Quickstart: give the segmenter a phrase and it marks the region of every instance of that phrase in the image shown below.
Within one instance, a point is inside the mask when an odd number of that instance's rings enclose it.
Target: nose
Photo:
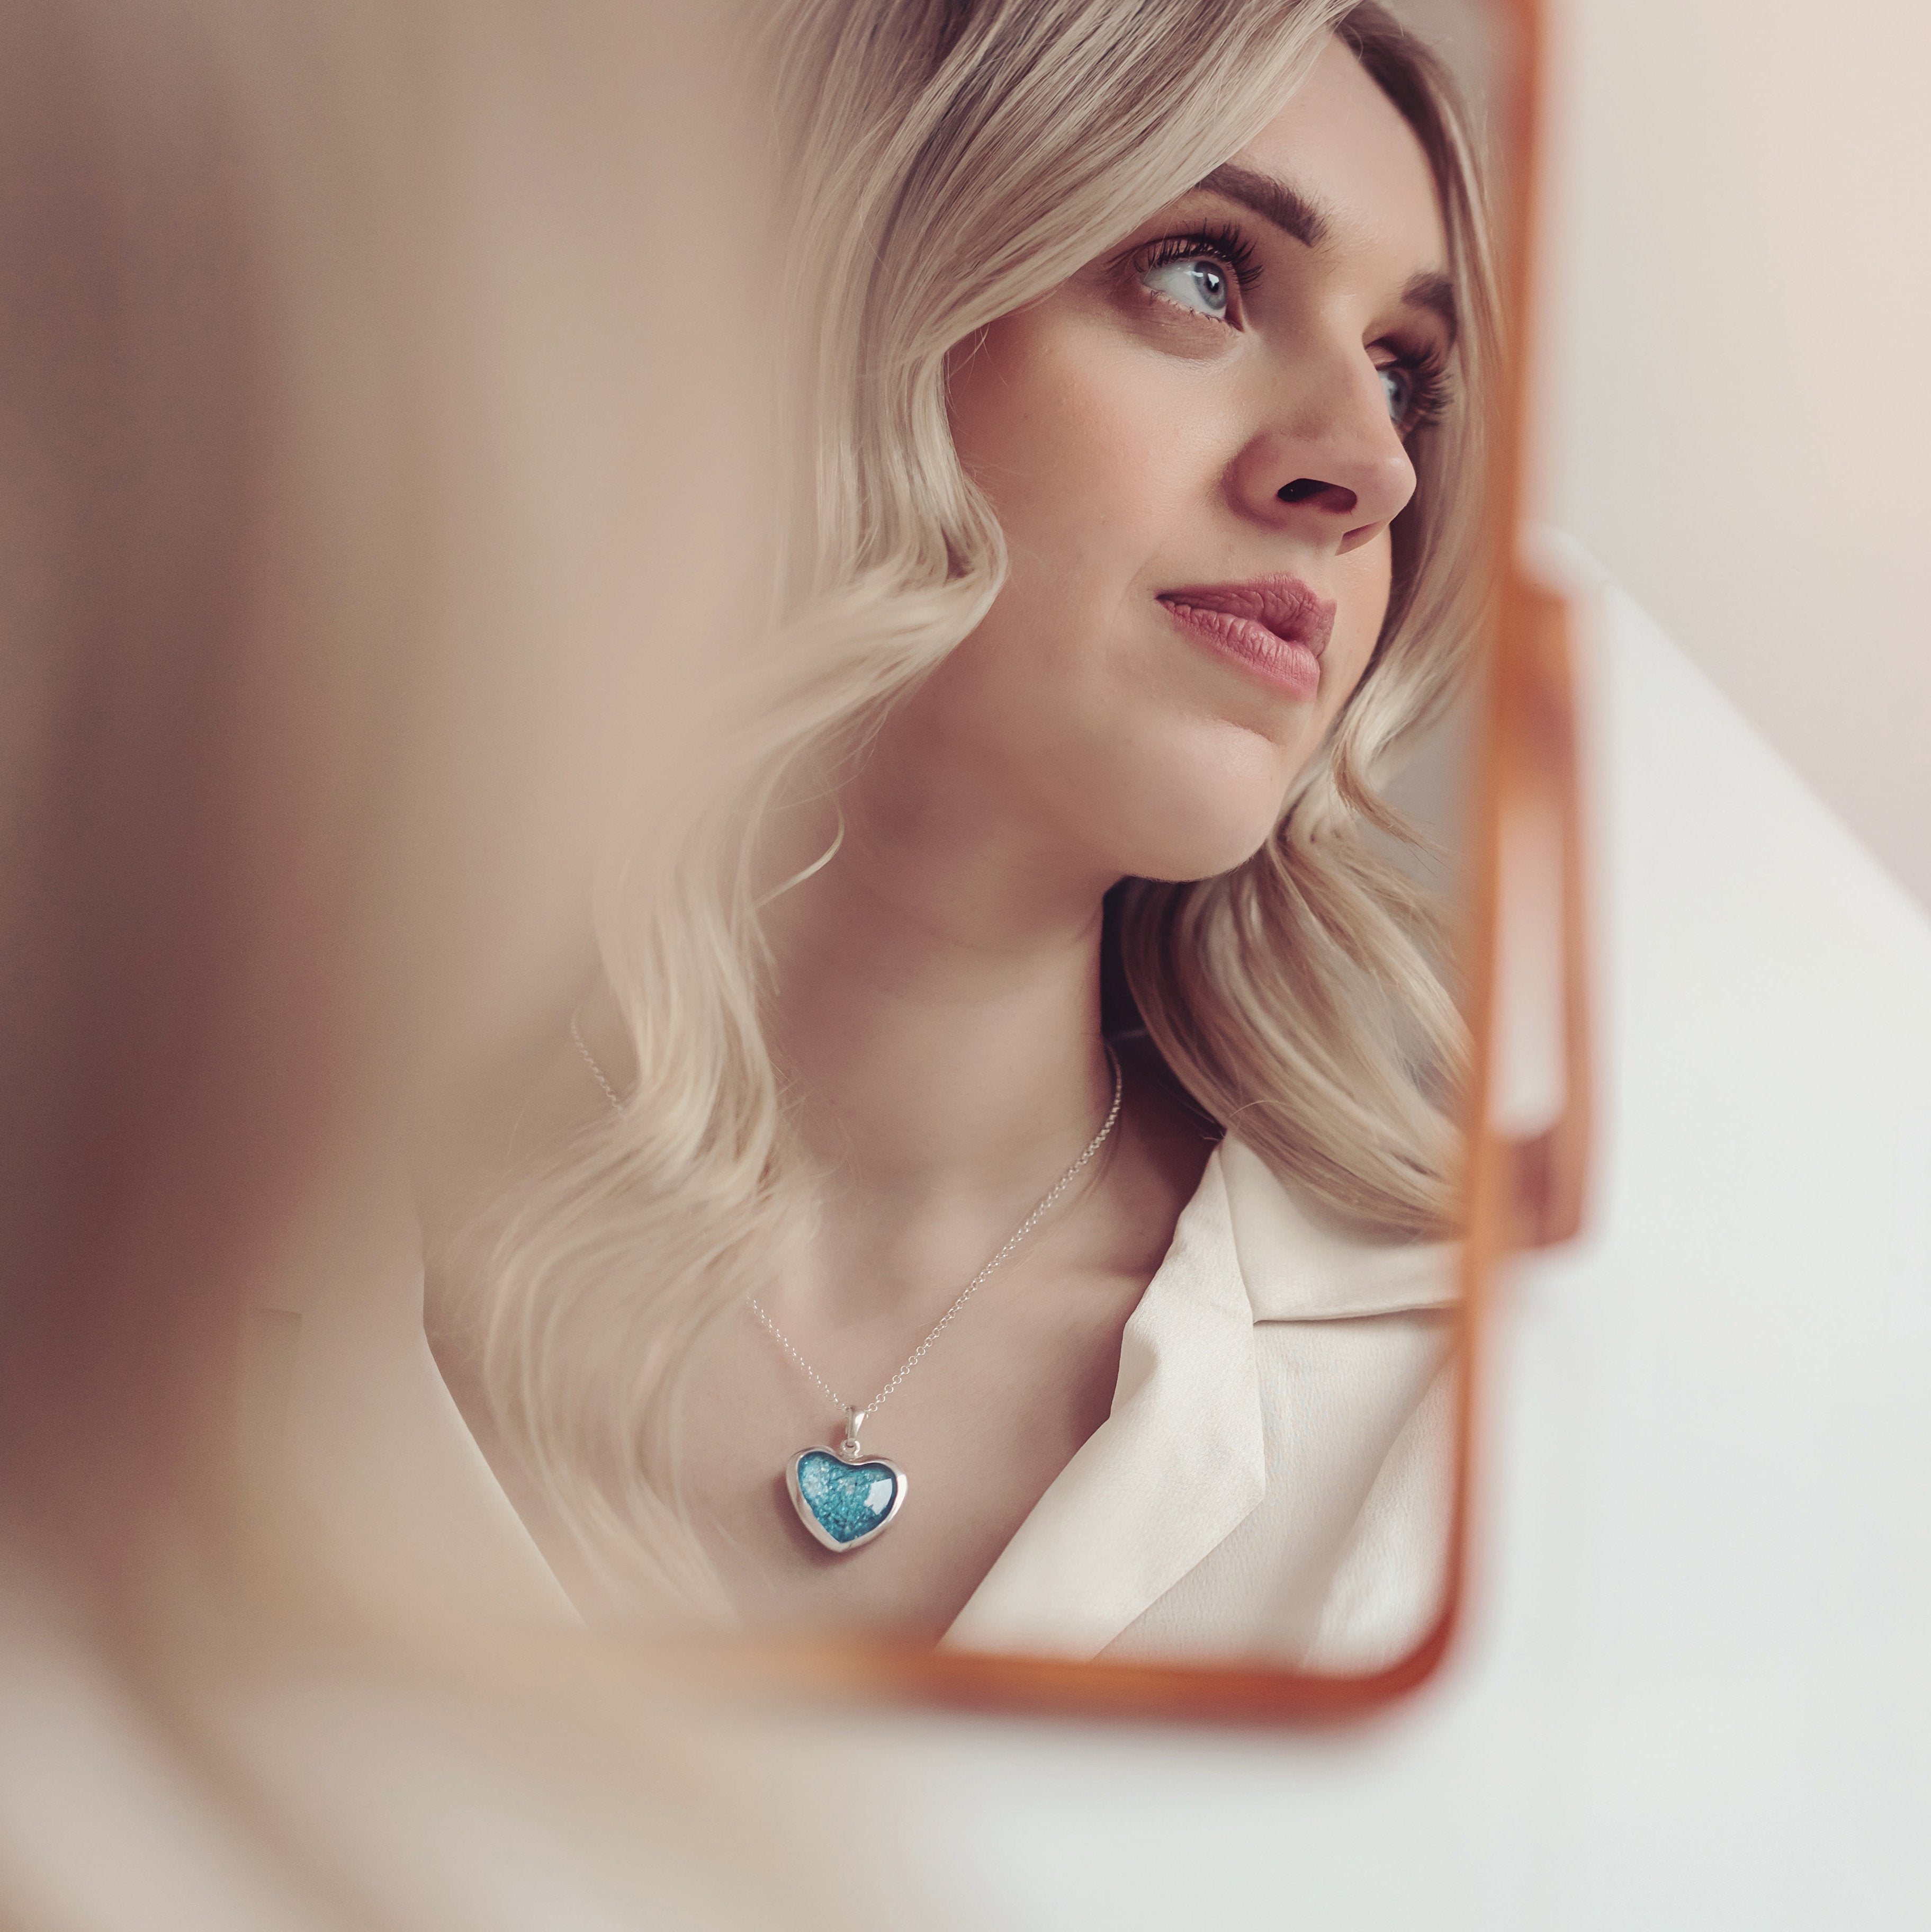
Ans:
[[[1303,367],[1267,398],[1253,433],[1235,460],[1229,479],[1237,506],[1243,514],[1274,527],[1295,530],[1325,550],[1352,549],[1384,530],[1412,497],[1417,482],[1413,464],[1389,414],[1381,375],[1359,348],[1323,362],[1318,371]]]

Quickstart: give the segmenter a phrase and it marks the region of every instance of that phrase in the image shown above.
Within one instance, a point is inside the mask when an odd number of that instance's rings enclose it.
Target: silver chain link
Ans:
[[[993,1256],[968,1282],[909,1357],[870,1401],[861,1407],[849,1404],[813,1367],[754,1298],[745,1298],[751,1312],[802,1372],[847,1418],[868,1418],[902,1383],[961,1311],[976,1290],[1003,1263],[1084,1170],[1110,1136],[1121,1112],[1123,1090],[1123,1068],[1110,1043],[1103,1042],[1113,1070],[1114,1089],[1110,1108],[1101,1127],[1077,1159]],[[583,1040],[573,1016],[569,1030],[576,1046],[615,1110],[621,1114],[623,1106]]]

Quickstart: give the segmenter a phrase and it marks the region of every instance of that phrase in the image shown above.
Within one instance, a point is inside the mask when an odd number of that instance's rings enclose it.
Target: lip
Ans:
[[[1303,701],[1312,699],[1319,692],[1321,658],[1330,636],[1336,608],[1333,600],[1321,597],[1299,578],[1276,574],[1237,583],[1190,586],[1156,593],[1158,600],[1189,636],[1258,676],[1276,689]]]

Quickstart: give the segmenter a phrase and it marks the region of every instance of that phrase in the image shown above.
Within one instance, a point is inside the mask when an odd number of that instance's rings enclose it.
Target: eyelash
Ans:
[[[1454,401],[1454,386],[1445,352],[1432,344],[1423,348],[1399,352],[1385,367],[1399,369],[1407,374],[1413,386],[1412,401],[1405,418],[1397,427],[1403,439],[1443,419]]]

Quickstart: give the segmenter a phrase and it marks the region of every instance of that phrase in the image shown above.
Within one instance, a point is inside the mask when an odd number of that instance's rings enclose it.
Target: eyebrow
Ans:
[[[1213,170],[1197,184],[1197,191],[1217,194],[1247,208],[1310,249],[1322,247],[1332,232],[1329,216],[1312,200],[1276,178],[1228,163]],[[1434,314],[1447,328],[1451,346],[1459,334],[1459,320],[1451,278],[1440,272],[1423,272],[1411,278],[1401,292],[1403,304]]]
[[[1321,246],[1330,231],[1327,217],[1312,201],[1277,178],[1228,163],[1215,169],[1198,184],[1198,191],[1216,193],[1245,206],[1311,249]]]

